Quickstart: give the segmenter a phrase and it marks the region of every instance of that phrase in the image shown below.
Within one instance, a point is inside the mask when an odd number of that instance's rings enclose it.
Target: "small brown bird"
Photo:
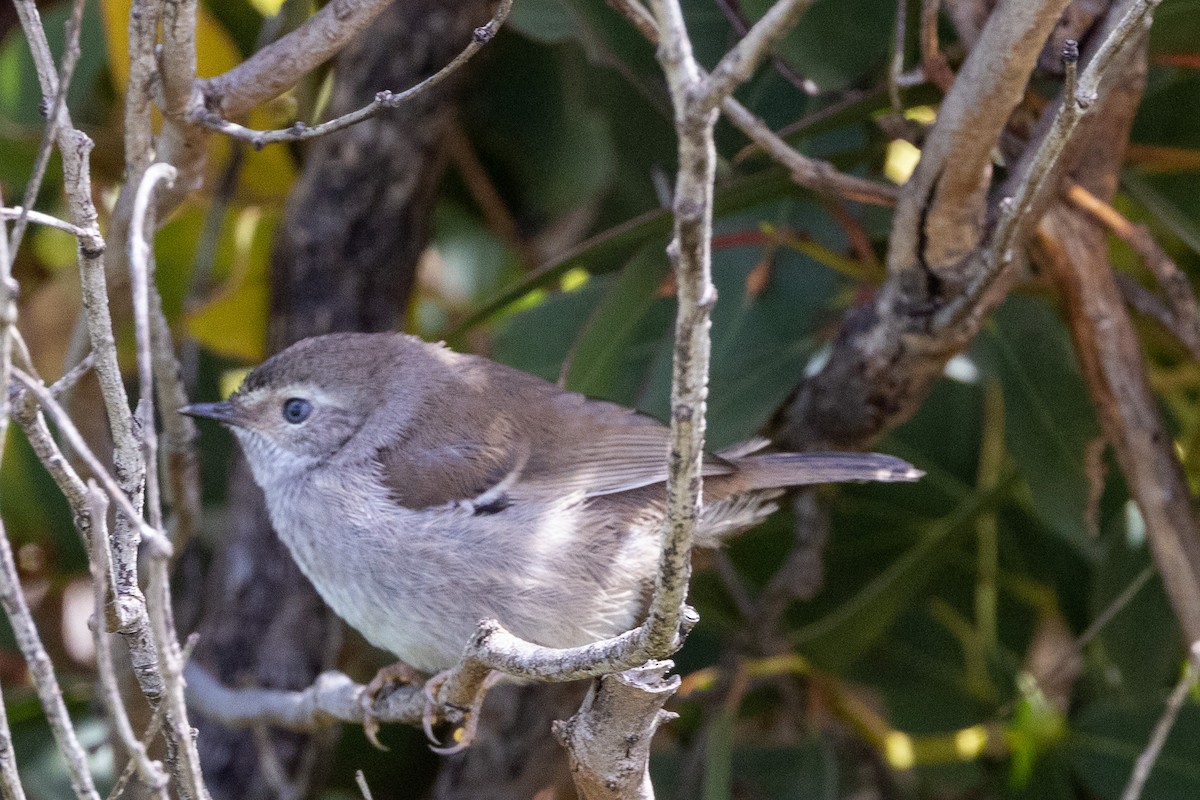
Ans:
[[[329,605],[374,644],[422,671],[435,672],[453,667],[481,618],[494,618],[519,637],[551,648],[582,645],[623,632],[640,622],[657,572],[670,435],[662,423],[625,407],[585,398],[518,370],[401,334],[331,334],[301,341],[257,367],[228,401],[190,405],[183,413],[218,421],[233,430],[265,495],[273,524],[303,571]],[[755,454],[765,442],[752,442],[705,459],[704,508],[695,536],[697,546],[711,547],[771,514],[784,487],[841,481],[912,481],[923,474],[901,459],[879,454]]]

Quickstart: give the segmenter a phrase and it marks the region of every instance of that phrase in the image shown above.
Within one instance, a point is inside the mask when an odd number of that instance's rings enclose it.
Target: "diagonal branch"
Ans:
[[[705,95],[700,103],[701,107],[715,107],[732,94],[737,87],[752,77],[756,68],[770,53],[778,42],[812,4],[813,0],[779,0],[749,29],[741,40],[723,56],[708,78],[702,90]]]
[[[258,51],[236,67],[219,76],[199,81],[198,104],[209,111],[228,117],[238,116],[263,103],[273,99],[294,86],[307,74],[335,55],[368,26],[387,6],[392,0],[334,0],[294,30]]]
[[[476,28],[468,45],[448,64],[429,77],[402,91],[381,90],[377,93],[371,103],[353,111],[311,127],[298,122],[290,128],[264,131],[254,130],[223,119],[220,114],[198,109],[192,114],[195,121],[211,129],[249,142],[257,149],[276,142],[304,141],[342,130],[370,118],[387,109],[397,108],[436,86],[456,72],[481,48],[492,40],[510,13],[513,0],[501,0],[491,20],[483,26]]]
[[[1052,108],[999,195],[1018,198],[986,206],[990,157],[1013,101],[1021,95],[1044,39],[1056,22],[1055,7],[1043,2],[1037,15],[1030,15],[1026,3],[1005,3],[997,8],[942,106],[913,177],[904,188],[893,222],[889,253],[889,279],[871,305],[853,308],[844,321],[827,362],[817,374],[805,380],[777,421],[777,433],[788,446],[798,448],[851,448],[868,446],[875,438],[911,416],[950,357],[968,346],[988,313],[1001,301],[1014,275],[1011,267],[1022,245],[1027,224],[1047,204],[1069,153],[1063,152],[1088,126],[1070,125],[1065,141],[1048,139],[1058,116]],[[1097,95],[1088,108],[1094,108],[1128,70],[1136,68],[1136,53],[1112,43],[1124,40],[1121,22],[1128,12],[1147,15],[1157,0],[1143,0],[1111,10],[1107,30],[1094,38],[1084,74]],[[1054,153],[1053,170],[1032,169],[1040,153]],[[1043,28],[1029,32],[1027,16],[1036,16]],[[989,232],[984,217],[999,220]]]

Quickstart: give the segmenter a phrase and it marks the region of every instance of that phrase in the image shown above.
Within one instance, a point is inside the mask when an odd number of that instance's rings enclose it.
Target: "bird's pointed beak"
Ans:
[[[197,418],[211,419],[225,425],[240,425],[240,419],[234,406],[230,401],[190,404],[179,409],[180,413]]]

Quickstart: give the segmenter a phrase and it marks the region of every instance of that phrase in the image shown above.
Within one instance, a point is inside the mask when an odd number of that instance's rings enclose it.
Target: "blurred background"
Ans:
[[[664,798],[1117,798],[1185,662],[1179,631],[1148,553],[1145,526],[1103,441],[1052,286],[1028,274],[965,354],[954,359],[916,416],[877,445],[928,472],[913,486],[836,487],[804,496],[720,554],[701,554],[691,596],[702,618],[676,661],[685,685],[670,706],[681,718],[659,731],[653,771]],[[668,408],[675,289],[664,257],[676,145],[667,95],[651,47],[601,0],[518,0],[508,25],[442,96],[315,145],[250,146],[214,136],[204,186],[164,225],[156,241],[157,279],[195,399],[227,395],[247,368],[298,336],[340,327],[401,328],[664,417]],[[809,192],[722,122],[713,269],[720,297],[714,316],[708,441],[715,450],[762,432],[823,353],[846,308],[869,301],[883,278],[891,211]],[[905,182],[942,93],[926,82],[900,88],[895,106],[886,80],[895,45],[896,0],[819,0],[739,98],[800,150],[852,173]],[[1191,279],[1200,271],[1200,1],[1166,0],[1155,15],[1148,77],[1114,207],[1148,230]],[[66,505],[16,428],[11,428],[0,474],[0,506],[28,594],[99,775],[112,776],[114,757],[94,686],[87,561]],[[384,659],[317,610],[291,604],[291,631],[302,631],[308,659],[281,677],[231,633],[225,549],[233,528],[246,525],[229,436],[208,425],[201,432],[204,518],[177,575],[181,629],[202,631],[200,658],[230,681],[305,685],[318,668],[337,664],[364,678]],[[443,15],[425,39],[395,40],[383,21],[358,50],[250,117],[251,127],[282,127],[351,107],[445,64],[491,11],[479,2],[396,11],[398,36],[418,36],[415,17]],[[75,122],[94,139],[93,184],[100,206],[110,209],[123,173],[121,125],[129,2],[86,0],[81,54],[68,100]],[[420,732],[388,726],[389,754],[371,750],[360,732],[275,743],[283,762],[321,752],[300,793],[326,798],[355,797],[353,770],[363,768],[377,798],[446,793]],[[13,267],[21,286],[20,324],[44,375],[58,376],[77,336],[79,294],[72,236],[35,225]],[[0,6],[0,184],[10,205],[22,195],[43,130],[36,76],[11,5]],[[1136,316],[1152,382],[1193,489],[1200,478],[1200,367],[1155,320]],[[199,30],[199,74],[218,75],[313,11],[296,0],[205,0]],[[0,632],[0,677],[30,797],[68,797],[68,783],[8,628]],[[1189,699],[1144,792],[1157,800],[1200,797],[1200,709]],[[700,61],[712,65],[766,0],[688,0],[687,19]],[[105,437],[100,406],[86,383],[74,398],[77,418],[96,442]],[[1150,286],[1154,279],[1127,245],[1113,239],[1111,258],[1126,280]],[[66,217],[57,156],[35,207]],[[1030,85],[1031,104],[1058,93],[1061,71],[1051,58]],[[230,747],[216,758],[226,773],[256,769],[262,753]],[[39,2],[52,44],[59,48],[69,3]],[[388,125],[399,130],[424,113],[427,133],[389,150]],[[939,35],[953,65],[964,55],[946,18]],[[132,366],[132,325],[118,307],[119,343]],[[271,598],[260,598],[257,629],[276,633]],[[281,796],[268,778],[247,796]],[[380,185],[360,183],[352,168],[381,174]],[[916,24],[900,45],[912,64]],[[394,186],[404,201],[388,216]],[[914,21],[921,3],[900,4]]]

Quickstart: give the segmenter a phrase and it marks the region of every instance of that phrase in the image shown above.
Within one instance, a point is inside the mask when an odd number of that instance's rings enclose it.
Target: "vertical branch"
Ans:
[[[24,595],[19,584],[19,577],[10,544],[2,523],[0,523],[0,602],[8,618],[19,648],[27,664],[38,696],[58,748],[64,756],[73,793],[82,800],[100,800],[92,776],[87,766],[86,756],[70,720],[52,664],[38,633]]]
[[[130,755],[142,782],[154,790],[162,800],[167,800],[167,779],[159,763],[149,758],[145,747],[136,736],[121,697],[108,630],[101,620],[102,610],[107,609],[110,601],[106,589],[111,580],[112,564],[107,533],[107,516],[109,504],[107,497],[93,481],[88,490],[90,515],[95,524],[89,561],[94,597],[94,608],[92,624],[101,689],[100,694],[118,738]]]
[[[0,456],[3,456],[3,445],[7,440],[7,431],[10,414],[9,390],[11,374],[12,334],[17,315],[16,297],[18,288],[11,274],[11,263],[9,251],[7,226],[0,220]],[[17,771],[10,732],[3,698],[0,694],[0,787],[5,797],[14,800],[24,800],[24,794]],[[0,194],[0,207],[3,207],[3,198]]]
[[[117,358],[115,342],[112,330],[104,263],[105,243],[99,232],[97,211],[92,198],[89,158],[93,143],[85,134],[74,128],[67,109],[61,106],[57,121],[57,144],[62,158],[65,189],[74,224],[89,234],[79,240],[78,259],[86,321],[114,446],[114,468],[117,481],[136,507],[142,505],[142,478],[143,466]],[[32,0],[17,0],[16,4],[26,38],[30,45],[45,102],[51,103],[57,91],[57,76],[38,11]],[[119,518],[114,537],[114,556],[118,586],[126,595],[139,595],[136,572],[136,537]]]
[[[554,723],[554,734],[568,750],[575,786],[584,800],[631,800],[635,798],[654,798],[654,793],[644,766],[648,760],[651,742],[657,728],[678,715],[663,710],[663,706],[679,687],[680,678],[666,674],[673,666],[672,662],[653,661],[641,668],[606,676],[595,681],[578,712],[567,721]],[[641,727],[634,729],[629,725],[631,720]],[[602,764],[605,771],[595,771]]]
[[[161,503],[158,476],[157,440],[154,409],[154,385],[150,319],[151,249],[146,239],[146,224],[149,217],[153,230],[153,214],[149,207],[151,194],[159,181],[173,182],[176,170],[167,164],[157,163],[146,169],[135,196],[130,237],[130,263],[136,343],[138,354],[139,399],[138,408],[141,421],[143,460],[146,467],[145,488],[150,524],[157,529],[162,529]]]
[[[14,258],[19,249],[32,208],[40,190],[53,149],[58,128],[59,114],[65,106],[67,93],[80,53],[79,44],[83,6],[82,0],[74,0],[71,14],[67,22],[64,52],[55,87],[53,102],[50,106],[43,135],[29,180],[26,185],[22,204],[22,212],[14,225],[9,246],[10,258]]]
[[[184,697],[183,660],[174,622],[169,587],[170,547],[150,547],[150,577],[147,605],[164,686],[163,700],[167,708],[167,735],[177,748],[175,770],[180,794],[187,800],[204,800],[208,793],[203,781],[194,732],[189,723]],[[150,512],[154,529],[161,532],[161,510],[157,508],[157,436],[153,412],[154,381],[149,308],[150,286],[150,248],[145,238],[146,219],[153,216],[150,205],[151,195],[160,181],[170,185],[176,178],[176,169],[168,164],[156,163],[147,168],[136,192],[131,223],[130,261],[140,393],[139,407],[142,411],[144,423],[142,432],[145,457],[147,494],[153,502]]]
[[[696,108],[702,81],[677,0],[655,0],[653,8],[661,35],[657,55],[670,87],[679,142],[679,163],[674,202],[674,235],[667,252],[675,271],[678,297],[672,383],[671,443],[663,546],[645,637],[646,646],[652,654],[666,655],[679,647],[679,627],[690,579],[692,538],[702,501],[701,460],[703,456],[710,344],[710,320],[717,293],[711,279],[711,238],[712,200],[716,158],[714,135],[716,107]]]
[[[99,800],[83,751],[70,720],[52,665],[38,633],[19,583],[19,577],[8,538],[0,521],[0,602],[8,618],[19,648],[28,665],[37,692],[56,742],[66,761],[71,784],[76,797]],[[7,248],[3,245],[0,249],[0,442],[5,441],[10,413],[9,386],[11,375],[12,330],[16,317],[15,288],[11,276]],[[5,743],[0,760],[0,773],[6,785],[12,781],[16,771],[7,724],[5,719],[0,726],[0,737]],[[21,797],[18,778],[17,787],[14,797]]]

